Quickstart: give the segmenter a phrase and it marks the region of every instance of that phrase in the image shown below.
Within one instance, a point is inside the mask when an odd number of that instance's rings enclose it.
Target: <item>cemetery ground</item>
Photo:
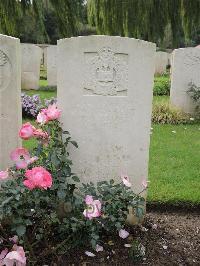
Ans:
[[[200,203],[199,161],[200,155],[200,124],[195,122],[192,123],[176,125],[164,124],[152,124],[149,169],[149,186],[147,202],[147,216],[142,227],[129,228],[130,236],[127,240],[120,240],[107,235],[105,251],[99,253],[93,258],[87,257],[84,253],[87,247],[67,253],[65,256],[56,256],[57,265],[143,265],[200,265],[200,242],[199,237],[200,225],[199,221]],[[133,261],[133,254],[137,255],[137,250],[134,250],[134,243],[138,240],[146,247],[144,259],[140,262]],[[50,91],[44,88],[38,91],[26,91],[29,95],[40,94],[42,100],[56,96],[56,91]],[[169,101],[169,96],[154,96],[154,103],[165,103]],[[24,142],[25,148],[33,148],[35,144],[33,140]],[[40,85],[47,86],[46,81],[41,79]],[[131,244],[132,248],[128,247],[124,248],[124,244]],[[24,119],[24,122],[29,120]]]

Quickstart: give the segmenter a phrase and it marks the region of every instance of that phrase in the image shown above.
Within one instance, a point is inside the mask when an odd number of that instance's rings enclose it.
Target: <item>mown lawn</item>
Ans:
[[[175,202],[183,201],[184,202],[200,203],[200,124],[198,125],[153,125],[153,133],[151,137],[149,171],[150,186],[148,196],[148,201]]]
[[[153,133],[151,136],[150,157],[149,166],[149,172],[150,186],[148,194],[148,201],[153,202],[170,202],[174,203],[183,202],[200,203],[200,124],[195,124],[193,125],[152,125],[153,129]],[[40,91],[25,91],[30,95],[37,93],[40,94],[42,100],[56,96],[56,92],[39,90]],[[169,101],[169,96],[154,96],[154,102]],[[24,142],[24,146],[31,149],[35,144],[34,140]],[[171,132],[175,130],[175,133]]]

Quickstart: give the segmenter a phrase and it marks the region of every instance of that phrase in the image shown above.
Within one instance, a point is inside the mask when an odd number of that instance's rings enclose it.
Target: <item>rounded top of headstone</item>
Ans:
[[[66,41],[73,41],[78,40],[76,41],[82,40],[86,40],[86,39],[90,40],[95,39],[104,40],[102,39],[109,40],[113,40],[111,41],[118,40],[124,40],[128,41],[142,44],[144,46],[153,46],[156,50],[156,44],[154,43],[139,39],[127,37],[118,36],[102,35],[91,35],[87,36],[81,36],[66,38],[61,39],[57,41],[57,44],[59,44]]]

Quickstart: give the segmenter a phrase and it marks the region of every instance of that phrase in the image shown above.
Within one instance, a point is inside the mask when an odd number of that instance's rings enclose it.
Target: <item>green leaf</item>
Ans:
[[[26,232],[26,227],[23,225],[18,225],[16,228],[17,235],[19,236],[23,236]]]
[[[66,192],[63,190],[59,190],[57,193],[58,198],[60,199],[64,199],[66,195]]]
[[[75,176],[72,176],[72,179],[76,182],[80,182],[80,181],[79,177]]]
[[[74,145],[77,149],[78,147],[78,145],[76,141],[70,141],[72,145]]]
[[[69,134],[69,131],[63,131],[63,134]]]

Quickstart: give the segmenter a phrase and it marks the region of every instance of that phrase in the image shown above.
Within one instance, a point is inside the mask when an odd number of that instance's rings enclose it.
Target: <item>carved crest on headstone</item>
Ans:
[[[127,95],[128,85],[128,55],[121,53],[116,53],[109,47],[103,47],[101,50],[95,53],[93,52],[89,52],[85,53],[85,75],[84,94],[105,95]]]
[[[0,51],[0,92],[7,88],[7,87],[9,84],[11,77],[11,64],[9,59],[7,55],[1,50]]]

